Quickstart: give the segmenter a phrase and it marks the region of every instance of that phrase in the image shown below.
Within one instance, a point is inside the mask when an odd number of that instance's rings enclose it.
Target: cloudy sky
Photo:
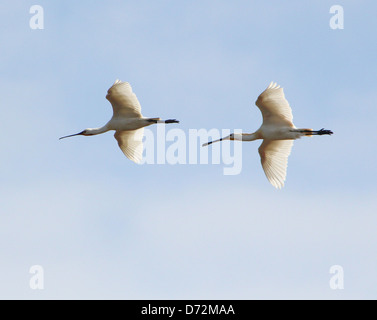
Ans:
[[[376,1],[219,1],[45,1],[7,0],[0,3],[1,28],[0,99],[1,116],[0,217],[0,299],[377,299],[377,282],[376,123],[377,119],[376,58]],[[105,98],[107,90],[117,78],[130,82],[140,101],[144,116],[180,119],[180,125],[170,125],[165,129],[180,129],[188,143],[190,129],[242,130],[253,133],[260,125],[262,116],[253,102],[272,80],[280,83],[292,107],[296,127],[333,129],[334,135],[296,140],[290,157],[285,187],[279,191],[269,184],[262,170],[257,150],[260,141],[242,143],[242,171],[236,175],[223,175],[224,164],[134,164],[122,154],[112,134],[57,140],[61,136],[104,125],[112,115],[111,106]],[[331,29],[332,5],[341,5],[344,11],[344,29]],[[43,29],[32,29],[30,7],[36,4],[43,8]],[[33,289],[32,265],[43,269],[43,289]],[[330,285],[335,275],[344,289]],[[330,273],[331,266],[339,266],[343,273]],[[150,126],[150,133],[157,136],[157,126]]]

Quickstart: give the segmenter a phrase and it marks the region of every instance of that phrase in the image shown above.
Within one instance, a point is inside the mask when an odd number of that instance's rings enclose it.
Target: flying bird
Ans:
[[[142,141],[144,133],[144,127],[157,123],[179,123],[177,119],[162,120],[159,118],[146,118],[142,116],[140,104],[136,96],[133,92],[131,86],[128,82],[124,82],[117,79],[107,92],[106,99],[111,103],[113,110],[113,115],[109,122],[99,128],[88,128],[78,133],[62,137],[59,139],[80,135],[88,136],[100,134],[111,130],[115,130],[114,136],[117,141],[119,146],[122,151],[128,158],[136,163],[140,163],[142,159],[143,147]]]
[[[233,133],[226,137],[203,144],[204,147],[218,141],[227,140],[252,141],[259,139],[264,139],[258,150],[261,159],[261,163],[266,176],[270,183],[275,187],[279,189],[283,187],[286,176],[288,157],[291,151],[293,144],[293,140],[301,138],[302,136],[323,135],[332,135],[333,131],[324,129],[318,130],[296,128],[293,122],[292,110],[288,102],[285,98],[283,90],[277,83],[271,82],[267,89],[261,93],[255,103],[260,110],[262,114],[263,121],[261,126],[255,133],[241,133],[239,134]]]

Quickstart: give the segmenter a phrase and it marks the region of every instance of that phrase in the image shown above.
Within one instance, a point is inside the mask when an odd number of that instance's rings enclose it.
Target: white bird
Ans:
[[[144,118],[141,113],[141,106],[136,96],[132,91],[131,85],[127,82],[124,82],[117,79],[109,89],[106,96],[107,100],[111,103],[113,110],[113,115],[109,122],[99,128],[88,128],[79,133],[62,137],[59,139],[80,135],[88,136],[100,134],[111,130],[115,130],[114,136],[117,141],[120,148],[129,159],[137,163],[140,163],[142,159],[143,147],[142,141],[145,127],[155,123],[179,123],[177,119],[162,120],[159,118]]]
[[[267,178],[273,186],[279,189],[283,187],[286,176],[288,157],[291,151],[293,144],[293,140],[301,138],[302,136],[323,135],[332,135],[333,131],[323,129],[315,131],[311,129],[302,129],[296,128],[292,121],[293,121],[292,111],[290,106],[284,95],[283,88],[272,81],[265,91],[261,93],[255,103],[259,108],[262,114],[263,122],[261,126],[256,132],[249,134],[245,133],[237,134],[233,133],[226,137],[203,144],[204,147],[218,141],[227,140],[253,141],[259,139],[264,139],[258,150],[261,158],[261,163],[264,171]]]

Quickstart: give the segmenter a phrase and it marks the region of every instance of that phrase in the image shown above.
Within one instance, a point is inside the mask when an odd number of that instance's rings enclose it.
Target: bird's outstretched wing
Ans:
[[[287,167],[288,161],[288,157],[291,151],[293,144],[293,140],[268,140],[264,139],[258,150],[260,155],[263,169],[267,178],[273,186],[279,189],[283,187],[286,176]]]
[[[139,128],[141,129],[126,131],[116,131],[114,135],[115,138],[118,142],[119,147],[126,156],[128,158],[136,163],[140,163],[142,159],[143,149],[143,145],[142,141],[144,133],[144,128]]]
[[[123,82],[117,79],[113,85],[109,89],[106,97],[111,104],[112,104],[114,116],[124,116],[132,118],[140,118],[142,117],[140,104],[136,96],[132,91],[131,85],[127,82]]]
[[[271,82],[267,89],[261,93],[255,103],[261,111],[263,118],[263,124],[281,124],[291,126],[293,127],[293,117],[291,108],[288,102],[285,98],[283,90],[280,86],[275,83]]]

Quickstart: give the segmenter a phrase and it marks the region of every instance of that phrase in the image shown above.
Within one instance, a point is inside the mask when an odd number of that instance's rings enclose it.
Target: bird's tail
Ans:
[[[148,118],[147,121],[151,123],[157,123],[161,121],[161,118]]]
[[[306,128],[304,129],[300,129],[300,133],[301,131],[305,136],[312,137],[313,135],[313,129]]]

